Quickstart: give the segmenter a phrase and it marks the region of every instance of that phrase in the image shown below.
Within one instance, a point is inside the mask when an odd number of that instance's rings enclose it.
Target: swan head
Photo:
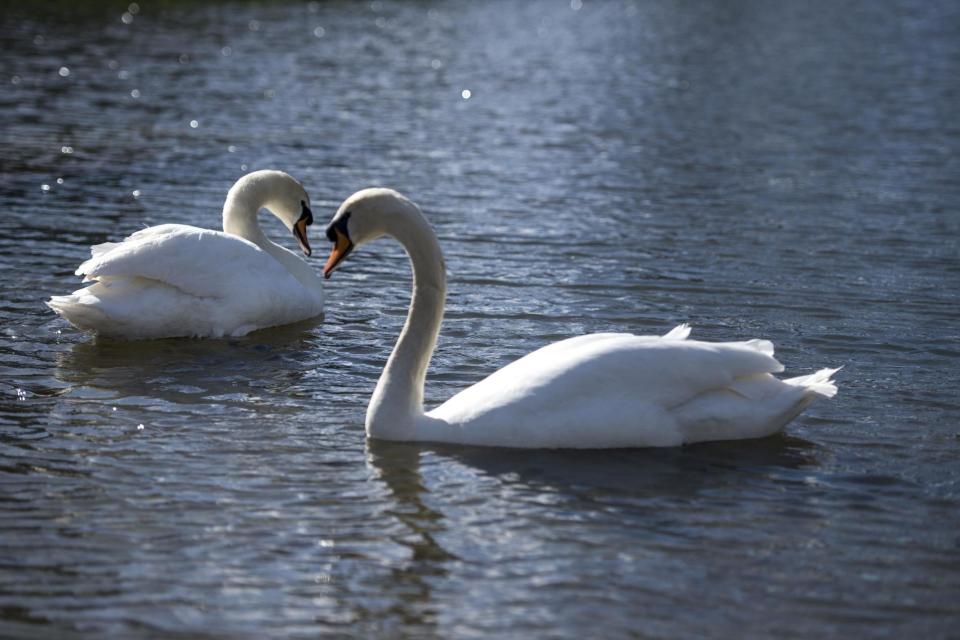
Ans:
[[[307,227],[313,224],[313,216],[310,206],[310,199],[304,188],[298,181],[287,174],[280,172],[271,172],[277,174],[269,199],[265,202],[265,207],[277,216],[293,234],[304,254],[309,257],[312,252],[307,235]]]
[[[384,188],[370,188],[359,191],[348,198],[341,204],[326,230],[327,237],[334,245],[330,255],[324,267],[324,278],[329,278],[342,261],[356,248],[389,233],[395,232],[398,219],[405,217],[421,220],[422,216],[414,203],[396,191]]]
[[[255,210],[262,206],[279,218],[294,236],[304,254],[310,256],[312,252],[307,236],[307,227],[313,223],[313,216],[310,206],[309,196],[301,183],[285,172],[273,170],[260,170],[243,176],[231,189],[227,200],[228,204],[235,201],[246,202]]]

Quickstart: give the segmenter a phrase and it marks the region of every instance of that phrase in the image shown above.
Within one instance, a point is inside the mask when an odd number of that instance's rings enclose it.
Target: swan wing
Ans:
[[[92,257],[80,265],[75,273],[89,280],[102,280],[110,278],[141,278],[163,283],[197,297],[225,298],[246,291],[282,284],[291,279],[287,271],[274,259],[251,242],[231,234],[184,225],[166,224],[148,228],[133,234],[122,242],[96,246],[91,249]]]
[[[708,392],[730,388],[736,380],[783,371],[782,365],[774,358],[772,345],[767,341],[712,343],[685,339],[690,329],[679,327],[665,336],[641,336],[629,334],[595,334],[569,339],[546,346],[510,364],[457,395],[427,415],[436,419],[429,428],[448,430],[442,438],[449,441],[451,429],[458,439],[479,444],[500,444],[510,446],[565,446],[586,447],[675,445],[686,441],[682,427],[673,417],[673,410]]]
[[[69,295],[52,297],[47,304],[77,327],[107,336],[130,338],[152,338],[178,336],[239,336],[256,329],[304,320],[321,314],[323,307],[322,288],[306,286],[269,254],[247,240],[229,234],[185,225],[167,224],[138,231],[119,243],[105,243],[91,248],[91,257],[76,270],[90,285]]]

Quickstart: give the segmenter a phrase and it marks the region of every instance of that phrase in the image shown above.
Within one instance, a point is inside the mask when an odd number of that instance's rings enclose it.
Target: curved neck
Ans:
[[[282,183],[273,176],[274,172],[265,171],[249,174],[238,180],[228,193],[222,212],[222,222],[224,232],[240,237],[251,242],[273,257],[304,285],[315,286],[319,281],[309,266],[296,254],[269,239],[258,224],[258,214],[261,207],[273,211],[270,204],[277,199],[277,191]]]
[[[409,440],[415,437],[417,421],[423,416],[423,396],[426,373],[436,342],[443,316],[445,300],[445,268],[443,256],[435,234],[422,214],[412,205],[401,215],[392,215],[385,220],[384,232],[394,237],[403,245],[411,261],[413,273],[413,289],[408,316],[396,344],[382,373],[367,410],[366,429],[369,437],[393,440]]]
[[[223,208],[222,221],[224,232],[241,237],[255,244],[266,251],[270,245],[279,246],[269,240],[260,228],[257,218],[260,209],[266,206],[271,200],[273,195],[267,181],[254,174],[250,174],[240,179],[229,191]]]

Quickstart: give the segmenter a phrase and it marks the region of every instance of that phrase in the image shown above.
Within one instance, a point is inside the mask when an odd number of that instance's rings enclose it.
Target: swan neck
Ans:
[[[229,190],[223,209],[222,220],[224,232],[241,237],[263,247],[264,242],[269,242],[259,225],[257,217],[259,210],[268,202],[268,195],[262,185],[252,181],[241,179]]]
[[[276,179],[272,172],[255,172],[240,179],[229,191],[223,208],[222,219],[224,232],[231,234],[252,242],[279,262],[302,284],[310,288],[319,288],[321,284],[310,267],[296,254],[269,239],[259,225],[258,216],[260,209],[266,208],[276,215],[270,205],[278,199],[279,191],[284,187],[283,182]]]
[[[396,238],[404,247],[410,259],[413,273],[413,287],[408,315],[397,342],[382,373],[368,408],[366,423],[367,433],[369,437],[393,440],[416,440],[417,425],[423,416],[423,401],[426,373],[437,339],[443,316],[445,300],[445,267],[442,252],[435,234],[422,214],[412,205],[407,215],[391,216],[386,226],[386,233]]]

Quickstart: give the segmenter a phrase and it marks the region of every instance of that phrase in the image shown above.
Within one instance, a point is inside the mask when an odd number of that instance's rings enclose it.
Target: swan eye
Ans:
[[[337,238],[336,231],[340,231],[340,233],[349,239],[349,233],[347,227],[347,222],[352,212],[347,211],[339,218],[331,222],[326,229],[326,235],[329,241],[335,243],[337,242]]]
[[[309,226],[313,224],[313,216],[311,210],[305,201],[301,201],[301,214],[300,218],[306,220],[306,225]]]

